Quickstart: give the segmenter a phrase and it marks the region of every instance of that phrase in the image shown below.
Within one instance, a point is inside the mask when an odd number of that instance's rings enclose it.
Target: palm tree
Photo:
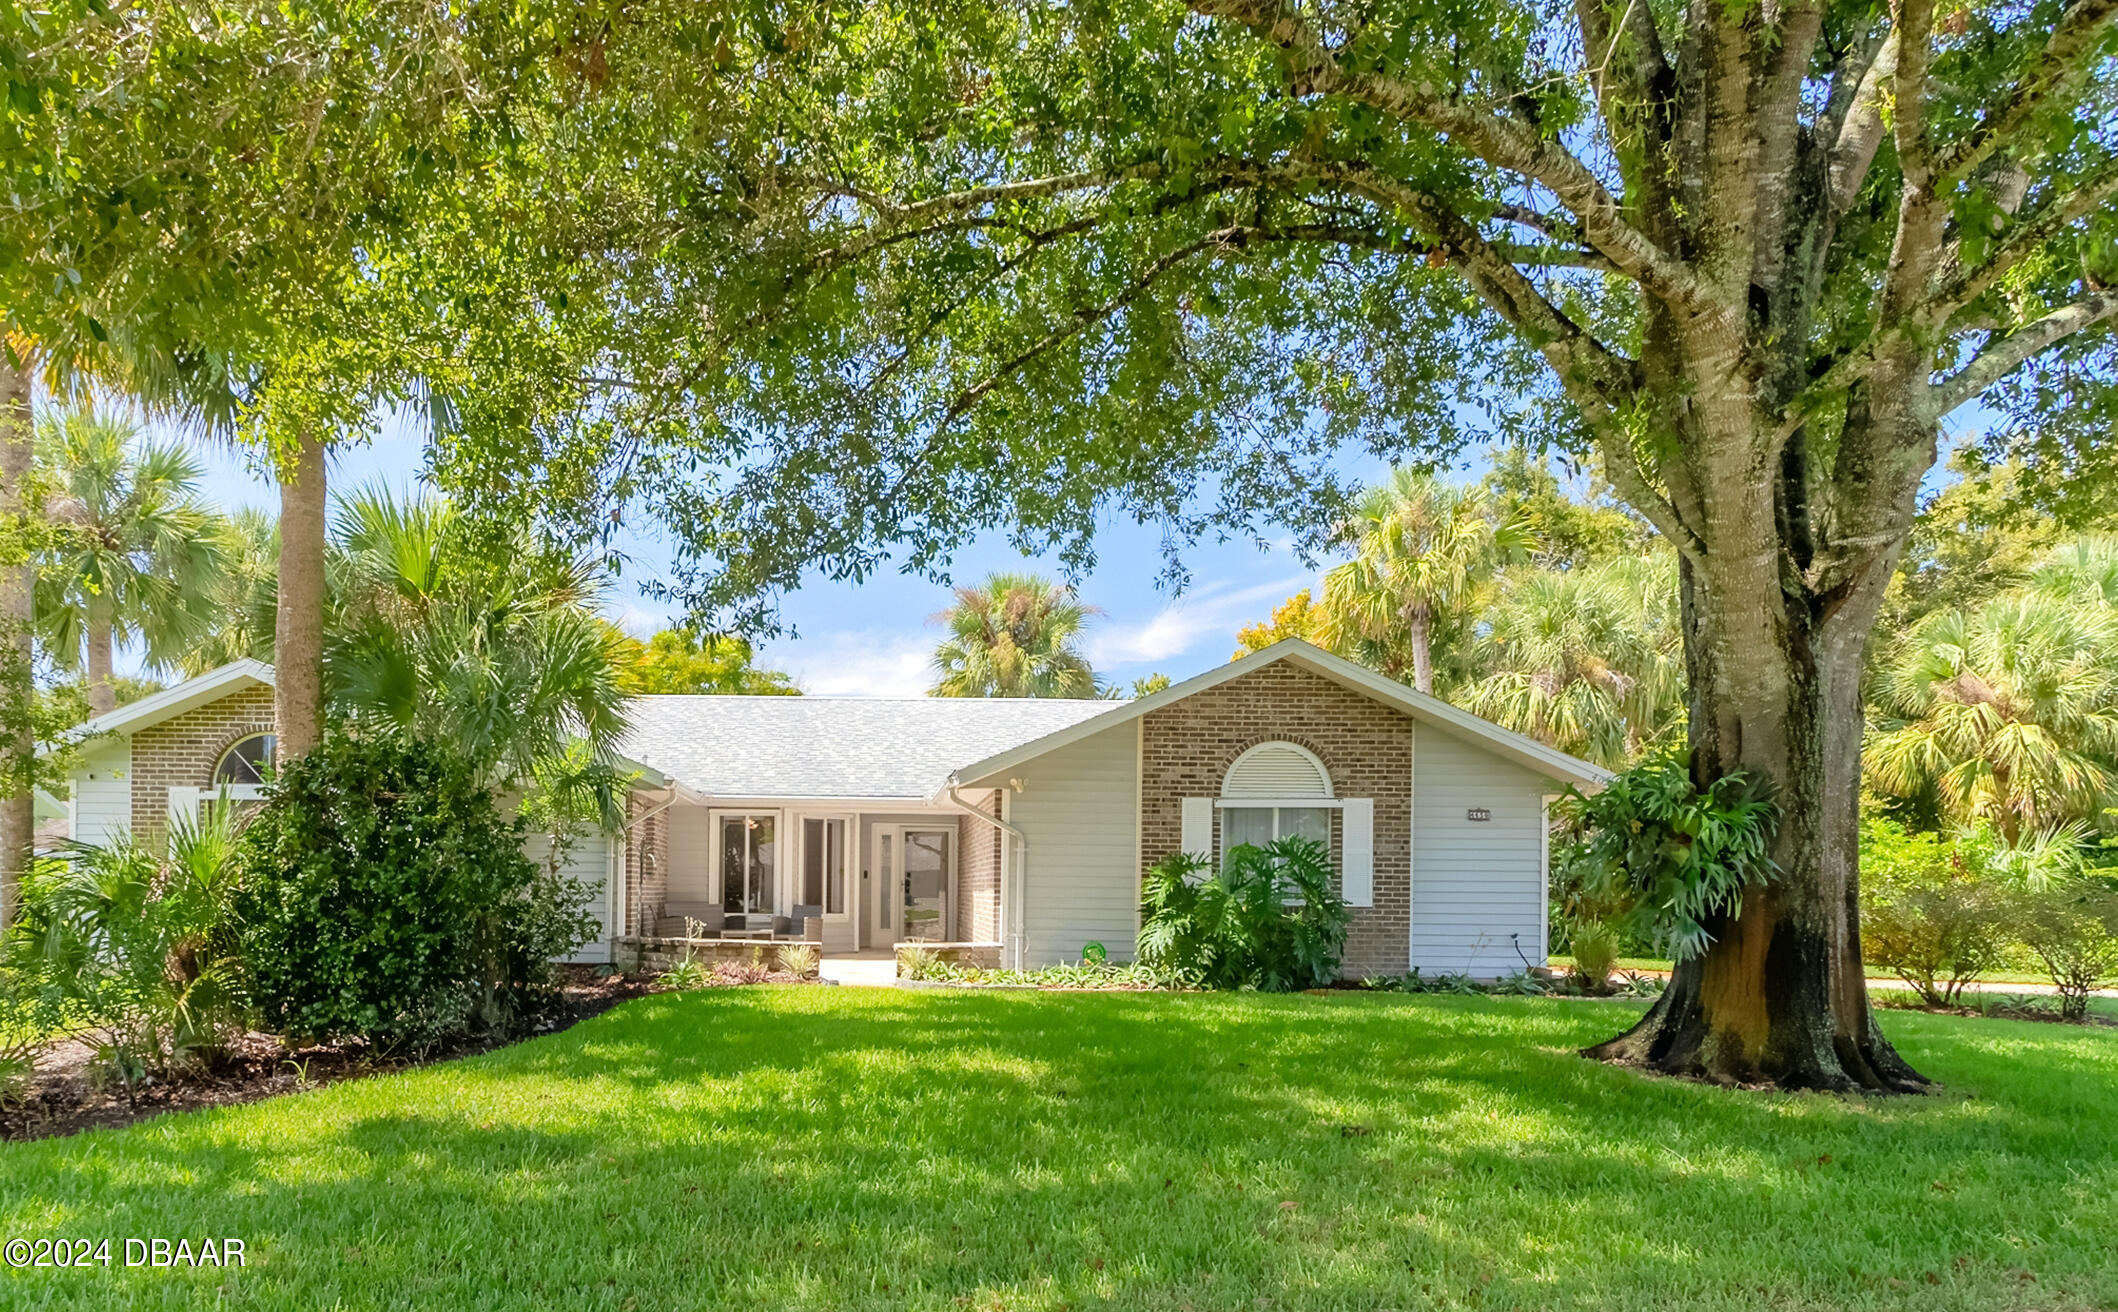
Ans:
[[[2028,584],[2031,589],[2048,596],[2065,599],[2100,608],[2118,607],[2118,537],[2091,534],[2075,538],[2055,547],[2030,569]]]
[[[210,609],[216,619],[183,654],[177,664],[186,675],[197,675],[235,660],[247,658],[269,663],[274,660],[278,583],[279,539],[277,522],[269,513],[252,507],[240,507],[227,517],[222,565],[211,591]]]
[[[1870,778],[1881,790],[1906,799],[1932,794],[1956,821],[1988,820],[2010,841],[2050,825],[2098,818],[2118,783],[2118,619],[2108,609],[2023,589],[1988,601],[1973,611],[1940,611],[1917,624],[1879,667],[1871,700],[1875,713],[1866,753]]]
[[[221,519],[197,494],[204,469],[182,446],[143,442],[138,425],[127,417],[83,405],[49,416],[38,426],[36,458],[40,474],[52,488],[48,514],[61,531],[57,541],[38,556],[37,625],[47,650],[63,670],[86,668],[90,712],[105,714],[117,706],[112,670],[116,645],[138,641],[151,668],[177,665],[187,645],[213,621],[210,603],[222,560],[225,535]]]
[[[495,783],[510,786],[536,780],[555,786],[554,771],[590,771],[612,784],[617,745],[627,726],[623,637],[598,615],[599,575],[591,560],[541,549],[524,537],[494,542],[481,540],[448,502],[432,497],[400,499],[382,490],[365,490],[341,500],[334,525],[333,590],[340,598],[326,642],[327,685],[333,707],[350,720],[377,722],[449,743],[481,765]]]
[[[1447,484],[1424,472],[1396,468],[1386,482],[1364,494],[1345,530],[1355,546],[1355,557],[1325,576],[1323,639],[1335,650],[1356,651],[1360,644],[1391,643],[1401,637],[1409,651],[1414,687],[1429,695],[1434,691],[1436,636],[1474,609],[1479,595],[1500,565],[1526,551],[1532,539],[1524,524],[1495,522],[1487,493],[1481,487]],[[1403,670],[1384,664],[1385,672],[1401,678]]]
[[[1484,614],[1480,653],[1486,673],[1463,696],[1465,708],[1574,755],[1620,769],[1685,721],[1681,638],[1675,610],[1675,562],[1667,552],[1564,570],[1536,570],[1510,575],[1497,602]]]
[[[995,573],[976,585],[955,588],[955,604],[934,617],[950,634],[936,650],[934,695],[949,697],[1022,697],[1085,698],[1097,695],[1096,676],[1076,645],[1093,609],[1080,602],[1071,589],[1030,573]]]

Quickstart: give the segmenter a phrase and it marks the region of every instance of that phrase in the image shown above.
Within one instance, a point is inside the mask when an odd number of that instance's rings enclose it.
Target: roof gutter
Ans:
[[[1016,877],[1011,881],[1006,878],[1007,862],[1002,865],[1001,934],[1003,945],[1003,964],[1022,969],[1023,933],[1021,923],[1022,892],[1029,845],[1027,834],[1018,827],[965,801],[953,776],[945,788],[947,800],[962,812],[977,818],[1015,839],[1017,859]]]

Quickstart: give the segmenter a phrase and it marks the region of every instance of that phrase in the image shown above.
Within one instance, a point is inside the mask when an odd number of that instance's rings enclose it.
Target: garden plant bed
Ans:
[[[380,1055],[362,1044],[326,1045],[290,1049],[278,1035],[248,1033],[225,1059],[166,1080],[153,1079],[130,1098],[93,1069],[90,1044],[79,1041],[64,1041],[42,1058],[25,1100],[19,1107],[0,1109],[0,1140],[22,1140],[67,1135],[90,1129],[121,1126],[169,1112],[245,1103],[358,1078],[401,1071],[461,1058],[565,1029],[628,1000],[659,990],[653,978],[606,973],[591,967],[562,967],[561,995],[551,1012],[527,1032],[507,1036],[473,1035],[418,1056]]]
[[[1979,1019],[1994,1019],[2118,1028],[2118,1004],[2105,992],[2090,997],[2087,1014],[2079,1020],[2069,1020],[2060,1013],[2057,997],[2050,994],[2005,994],[1994,992],[1966,992],[1956,1006],[1940,1007],[1927,1004],[1909,989],[1893,989],[1873,994],[1877,1007],[1891,1010]]]

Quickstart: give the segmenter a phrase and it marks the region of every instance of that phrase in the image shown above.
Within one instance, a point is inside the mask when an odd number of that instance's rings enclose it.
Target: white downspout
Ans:
[[[1000,934],[1003,946],[1003,965],[1015,969],[1022,968],[1023,939],[1019,907],[1015,904],[1021,893],[1022,872],[1027,866],[1028,837],[1020,828],[966,802],[953,778],[946,788],[947,799],[962,811],[986,822],[1005,835],[1012,836],[1021,865],[1012,881],[1015,896],[1010,896],[1009,868],[1013,864],[1004,852],[1000,867]]]

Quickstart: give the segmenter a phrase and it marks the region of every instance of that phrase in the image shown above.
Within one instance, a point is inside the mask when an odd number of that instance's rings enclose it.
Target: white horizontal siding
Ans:
[[[1038,757],[1023,769],[1024,789],[1009,798],[1009,819],[1028,836],[1027,870],[1023,890],[1024,949],[1027,963],[1035,967],[1078,958],[1086,942],[1102,942],[1113,960],[1128,961],[1134,957],[1139,892],[1137,724],[1124,724]]]
[[[580,947],[565,960],[581,963],[605,963],[612,960],[613,919],[610,892],[606,884],[613,838],[599,831],[591,831],[578,837],[568,851],[560,867],[561,873],[580,881],[595,892],[588,908],[597,921],[597,936]],[[542,869],[547,864],[551,841],[544,835],[533,833],[525,836],[524,855]]]
[[[69,837],[77,842],[104,845],[132,829],[131,802],[131,744],[129,738],[99,741],[86,749],[82,759],[70,776]]]
[[[1425,973],[1465,972],[1484,977],[1508,974],[1543,962],[1545,899],[1542,863],[1542,797],[1553,788],[1537,775],[1436,727],[1421,725],[1415,746],[1412,963]],[[1466,814],[1476,807],[1491,812],[1491,820],[1473,821]]]

